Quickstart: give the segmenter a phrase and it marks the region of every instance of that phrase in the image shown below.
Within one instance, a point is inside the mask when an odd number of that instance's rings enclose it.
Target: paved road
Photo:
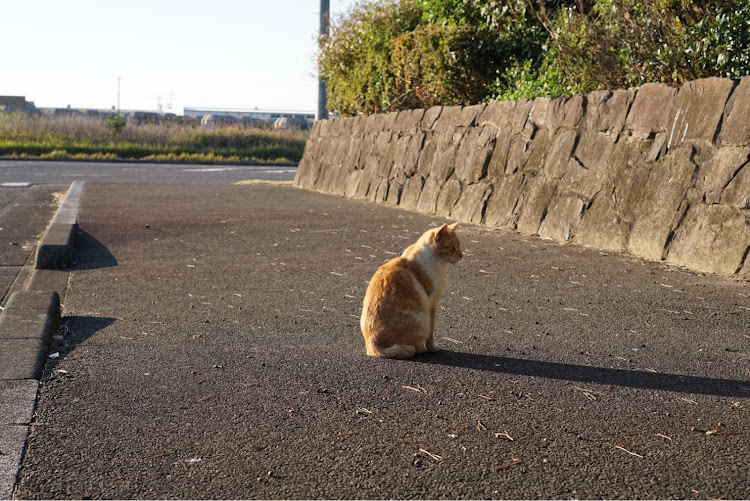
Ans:
[[[461,228],[466,258],[448,270],[448,282],[437,323],[438,353],[403,361],[366,358],[358,326],[360,306],[368,279],[380,263],[396,254],[439,219],[397,209],[276,186],[135,185],[89,183],[84,191],[75,261],[63,303],[62,359],[48,364],[16,496],[24,498],[750,498],[750,288],[746,282],[700,275],[628,258],[470,226]]]
[[[85,180],[115,182],[213,184],[229,184],[250,179],[258,179],[278,181],[293,180],[297,167],[266,165],[252,166],[179,164],[123,162],[68,162],[0,160],[0,186],[32,185],[37,184],[69,184],[74,180]]]

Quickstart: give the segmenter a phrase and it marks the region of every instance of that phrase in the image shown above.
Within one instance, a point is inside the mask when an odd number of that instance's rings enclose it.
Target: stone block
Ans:
[[[320,137],[328,139],[331,135],[331,128],[333,120],[321,120],[317,122],[320,124],[320,129],[319,131]]]
[[[519,202],[517,229],[522,233],[535,236],[538,232],[540,225],[546,214],[548,207],[555,192],[556,184],[541,174],[528,179],[526,187]]]
[[[474,128],[469,130],[465,136],[457,152],[455,163],[455,173],[458,179],[465,183],[474,183],[487,176],[487,169],[494,147],[494,140],[491,128]]]
[[[612,192],[616,212],[621,221],[628,223],[632,223],[639,208],[647,186],[651,170],[661,167],[645,161],[646,151],[644,147],[648,147],[648,141],[635,138],[621,137],[616,145],[609,161],[608,174],[611,178]],[[607,190],[608,183],[605,177],[603,191]]]
[[[564,191],[578,195],[587,202],[593,199],[594,195],[600,190],[607,171],[607,163],[614,149],[615,136],[592,132],[588,132],[581,135],[569,163],[566,168],[560,186]]]
[[[367,160],[373,153],[375,150],[375,144],[377,136],[376,134],[366,134],[361,136],[360,155],[359,164],[359,168],[363,168],[363,167]]]
[[[547,117],[549,106],[552,99],[544,97],[540,97],[533,100],[531,109],[529,113],[528,122],[534,125],[538,128],[544,128],[547,124]]]
[[[652,170],[639,201],[628,243],[628,251],[637,256],[653,260],[662,260],[667,242],[688,208],[687,195],[696,167],[691,158],[693,151],[691,147],[681,147],[668,155]]]
[[[344,152],[345,156],[342,163],[343,168],[348,171],[360,168],[360,160],[362,144],[363,142],[361,138],[357,136],[351,136],[349,142],[347,150]]]
[[[669,137],[667,145],[668,149],[676,148],[685,142],[697,142],[712,145],[718,132],[718,128],[724,112],[724,105],[727,101],[736,83],[731,80],[714,77],[687,82],[680,89],[677,95],[667,123]]]
[[[455,167],[456,155],[457,151],[455,146],[451,145],[446,148],[441,150],[438,150],[435,156],[431,177],[441,185],[453,174]]]
[[[377,134],[383,131],[386,118],[386,115],[381,113],[382,114],[375,114],[367,116],[364,126],[365,133],[372,134]]]
[[[400,202],[406,180],[402,170],[388,180],[388,188],[384,200],[387,204],[394,205],[398,205]]]
[[[531,154],[533,146],[532,140],[521,135],[515,135],[511,138],[508,151],[507,162],[505,168],[505,175],[511,174],[522,171]]]
[[[441,106],[433,106],[425,111],[421,121],[421,126],[422,130],[427,131],[431,130],[437,120],[441,114],[443,107]]]
[[[533,100],[522,100],[517,102],[510,115],[510,123],[513,135],[522,133],[527,122],[529,114],[533,105]]]
[[[417,204],[417,211],[427,214],[435,214],[437,205],[438,196],[440,193],[440,186],[432,177],[428,177],[425,181],[423,188]]]
[[[410,132],[414,131],[419,127],[426,110],[422,109],[415,109],[411,110],[404,110],[399,112],[393,127],[395,131]]]
[[[584,203],[580,198],[573,196],[562,196],[554,198],[548,208],[545,216],[539,227],[538,234],[542,238],[554,240],[561,242],[566,242],[574,235],[580,221],[584,208]]]
[[[511,130],[510,125],[503,125],[496,133],[495,143],[491,157],[487,167],[487,175],[490,180],[498,180],[505,177],[508,157],[510,150],[510,144],[513,136]]]
[[[564,105],[568,98],[564,96],[550,100],[547,104],[547,115],[545,119],[545,127],[553,134],[558,130],[563,120],[564,115],[563,108],[564,110]]]
[[[352,119],[353,123],[351,133],[361,137],[365,132],[366,116],[362,115],[358,115]]]
[[[726,145],[736,145],[741,146],[750,145],[750,76],[745,76],[740,81],[731,96],[726,107],[728,113],[722,126],[721,137],[722,143]]]
[[[572,129],[560,129],[554,137],[544,167],[544,171],[546,175],[553,179],[562,179],[573,152],[578,142],[578,134],[576,130]]]
[[[729,206],[739,209],[750,210],[750,164],[745,164],[734,176],[724,190],[721,197],[720,202]]]
[[[502,129],[509,125],[511,116],[516,104],[514,101],[503,101],[501,102],[489,103],[484,109],[481,114],[477,119],[476,123],[480,126],[490,125],[497,129]]]
[[[665,84],[657,83],[648,83],[637,89],[632,105],[625,121],[625,128],[631,131],[637,138],[648,138],[658,132],[666,131],[667,121],[674,102],[676,89]]]
[[[393,127],[396,120],[399,112],[393,111],[394,112],[387,113],[385,116],[384,122],[383,126],[384,130],[393,130]]]
[[[437,216],[450,217],[453,209],[460,197],[462,190],[461,185],[457,179],[450,179],[441,188],[437,199],[436,212]]]
[[[623,130],[628,112],[635,96],[635,92],[630,90],[616,90],[609,95],[605,101],[598,106],[598,117],[594,126],[595,130],[612,134],[618,134]]]
[[[585,96],[581,95],[576,95],[567,99],[564,103],[562,109],[562,119],[559,125],[562,127],[576,128],[580,124],[585,112],[586,102]]]
[[[477,118],[484,110],[487,104],[475,104],[477,105],[466,106],[462,108],[457,120],[454,125],[458,127],[470,127],[474,126]]]
[[[430,136],[426,136],[425,138],[417,160],[417,174],[425,178],[429,176],[435,168],[435,162],[437,154],[437,146],[435,142],[431,140]]]
[[[403,162],[403,167],[404,173],[408,176],[414,176],[418,170],[418,163],[423,147],[426,135],[422,132],[418,132],[412,135],[411,134],[411,139],[406,150]]]
[[[374,149],[373,153],[381,157],[386,153],[388,149],[393,136],[392,131],[388,130],[384,130],[379,133],[375,136]]]
[[[406,179],[401,197],[400,204],[403,208],[411,210],[417,209],[418,203],[424,184],[424,179],[420,176],[414,176]]]
[[[711,205],[697,204],[689,209],[682,223],[676,231],[670,246],[666,261],[671,264],[686,266],[698,271],[726,275],[738,273],[747,257],[750,246],[750,215],[734,208],[720,205]]]
[[[704,191],[704,199],[706,203],[715,204],[720,202],[724,188],[728,186],[734,179],[742,167],[747,164],[750,159],[750,148],[742,147],[733,147],[729,146],[718,149],[713,157],[700,167],[698,175],[699,180],[697,188]]]
[[[357,184],[355,193],[354,198],[365,199],[369,199],[371,188],[374,182],[374,177],[371,171],[366,170],[362,170]]]
[[[462,107],[460,106],[447,106],[443,107],[439,115],[433,125],[433,130],[437,127],[448,127],[455,128],[456,124],[461,113]]]
[[[412,134],[404,134],[397,138],[394,146],[393,163],[392,173],[393,172],[399,171],[404,172],[408,153],[411,147],[412,138]]]
[[[576,230],[574,240],[577,244],[610,252],[621,252],[625,251],[630,225],[619,218],[616,207],[616,199],[614,195],[613,187],[611,183],[596,196],[588,209],[586,209]]]
[[[493,190],[493,185],[486,181],[465,186],[459,198],[451,212],[451,217],[457,220],[477,224],[483,223],[483,217],[488,199],[491,195]]]
[[[658,132],[655,136],[648,153],[646,160],[648,162],[656,162],[666,151],[667,132]]]
[[[385,202],[388,194],[389,184],[387,179],[378,177],[374,179],[370,184],[371,188],[368,194],[367,199],[374,202],[379,203]]]
[[[434,142],[438,149],[444,149],[452,145],[456,146],[456,136],[461,139],[462,135],[460,132],[456,135],[456,128],[452,125],[445,123],[438,123],[433,129],[431,141]]]
[[[527,147],[527,156],[525,164],[523,167],[523,172],[528,173],[536,173],[542,171],[546,162],[550,148],[549,133],[547,129],[538,129],[534,134],[534,135]]]
[[[485,215],[485,224],[491,226],[514,227],[516,219],[516,210],[518,206],[520,197],[524,191],[528,177],[520,173],[506,176],[499,180],[494,182],[494,188],[492,193],[488,200]]]
[[[347,198],[358,198],[358,194],[361,190],[361,184],[364,178],[369,185],[369,179],[365,179],[367,178],[365,171],[361,170],[354,170],[348,173],[345,183],[344,194]]]
[[[582,129],[591,130],[597,130],[597,126],[604,103],[607,101],[612,94],[612,91],[608,90],[598,90],[587,93],[584,98],[585,102],[583,120],[581,123]]]

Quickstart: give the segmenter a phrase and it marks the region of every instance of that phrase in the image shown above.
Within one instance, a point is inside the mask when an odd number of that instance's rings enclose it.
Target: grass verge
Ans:
[[[33,116],[17,113],[0,113],[0,158],[21,159],[129,160],[210,163],[233,163],[237,164],[256,163],[295,164],[301,159],[307,134],[299,131],[277,131],[260,128],[249,128],[233,125],[206,130],[196,125],[163,123],[138,125],[129,124],[119,131],[108,128],[103,120],[84,116],[49,117]]]

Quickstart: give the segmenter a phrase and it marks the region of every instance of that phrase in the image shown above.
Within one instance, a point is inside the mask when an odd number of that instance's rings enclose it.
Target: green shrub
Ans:
[[[110,114],[107,118],[105,123],[107,128],[111,130],[116,134],[119,134],[126,125],[126,121],[124,117],[118,114]]]
[[[598,0],[587,7],[581,1],[578,6],[561,8],[554,20],[550,21],[552,39],[558,51],[558,62],[570,87],[582,92],[595,89],[635,87],[648,82],[663,82],[678,86],[688,80],[713,76],[740,77],[750,73],[750,43],[748,36],[750,25],[750,6],[747,1],[716,0],[710,1],[688,0]]]
[[[552,97],[601,89],[632,88],[651,81],[679,85],[688,80],[713,76],[737,78],[750,74],[750,0],[375,0],[358,4],[332,25],[331,36],[321,38],[318,64],[321,76],[327,85],[329,110],[338,115],[366,114],[412,108],[548,96]]]

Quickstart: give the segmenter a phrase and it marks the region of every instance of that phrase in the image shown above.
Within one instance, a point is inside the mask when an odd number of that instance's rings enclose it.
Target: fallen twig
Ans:
[[[600,393],[601,395],[601,392],[595,392],[595,391],[575,386],[574,389],[578,391],[581,391],[586,398],[592,401],[598,400],[597,399],[593,394],[596,393]]]
[[[339,438],[351,436],[357,434],[357,432],[342,432],[334,435],[335,438]]]
[[[656,433],[655,436],[660,437],[666,439],[670,441],[672,441],[672,439],[670,437],[660,433]]]
[[[513,459],[512,461],[503,465],[499,467],[500,470],[504,470],[512,467],[521,463],[521,460],[519,459]]]
[[[438,455],[432,453],[422,448],[419,448],[419,452],[425,454],[435,461],[442,461],[442,457]]]
[[[629,450],[624,447],[617,445],[614,446],[614,447],[627,453],[628,454],[635,456],[636,457],[643,458],[645,457],[641,455],[633,452]]]
[[[414,387],[406,385],[402,385],[402,388],[412,391],[420,393],[427,393],[427,390],[419,385],[416,386],[418,387]]]
[[[505,432],[497,432],[494,434],[496,438],[504,438],[510,441],[514,441],[514,439],[509,435],[507,431],[503,431]]]

